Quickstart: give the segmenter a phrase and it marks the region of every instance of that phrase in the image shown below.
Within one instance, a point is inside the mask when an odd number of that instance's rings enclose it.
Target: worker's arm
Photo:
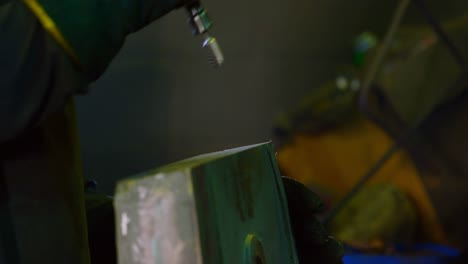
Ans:
[[[140,29],[174,9],[183,5],[188,0],[23,0],[41,20],[41,10],[36,10],[35,6],[39,6],[55,24],[63,36],[63,41],[56,37],[80,69],[84,71],[88,80],[92,81],[99,77],[122,46],[127,35]]]
[[[61,109],[69,97],[83,89],[102,74],[121,47],[127,35],[140,29],[160,17],[183,4],[183,0],[0,0],[0,77],[0,144],[21,133],[30,126],[36,125],[50,113]]]

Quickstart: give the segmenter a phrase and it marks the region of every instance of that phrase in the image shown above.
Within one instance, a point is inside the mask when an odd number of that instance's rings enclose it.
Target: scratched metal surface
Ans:
[[[118,262],[128,264],[144,264],[167,263],[176,264],[201,263],[201,257],[198,239],[198,228],[196,219],[195,204],[190,183],[190,175],[188,171],[178,171],[173,173],[152,175],[141,179],[125,181],[118,188],[118,194],[115,199],[114,205],[116,209],[117,225]]]
[[[224,264],[254,263],[246,256],[260,252],[258,248],[253,248],[251,253],[245,241],[249,235],[254,235],[255,239],[259,240],[263,251],[264,263],[273,264],[298,263],[288,217],[285,196],[271,143],[266,143],[199,156],[163,167],[122,182],[118,185],[115,204],[117,217],[119,263],[131,264],[182,263]]]

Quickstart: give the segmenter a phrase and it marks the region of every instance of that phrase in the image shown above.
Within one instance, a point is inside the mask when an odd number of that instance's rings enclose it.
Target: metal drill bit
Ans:
[[[204,37],[203,48],[208,49],[208,61],[213,67],[218,68],[222,65],[224,61],[224,57],[220,47],[216,39],[208,34],[208,30],[212,27],[212,23],[207,14],[206,10],[202,7],[198,1],[186,6],[187,11],[189,15],[189,23],[191,26],[193,35],[203,35]]]
[[[205,35],[205,40],[203,44],[203,47],[208,49],[209,51],[208,60],[210,64],[211,65],[216,68],[221,67],[224,61],[224,57],[220,47],[216,39],[213,37],[209,35]]]

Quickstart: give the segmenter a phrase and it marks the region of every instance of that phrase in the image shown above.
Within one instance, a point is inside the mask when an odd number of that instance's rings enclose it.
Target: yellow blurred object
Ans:
[[[332,200],[336,202],[344,196],[353,186],[389,148],[393,144],[393,140],[383,131],[365,118],[359,117],[350,125],[342,126],[324,133],[309,135],[295,135],[290,144],[286,145],[279,150],[277,156],[279,164],[283,174],[294,178],[310,186],[320,186],[330,191],[333,195]],[[368,183],[390,183],[398,187],[405,192],[415,204],[421,224],[422,234],[425,240],[436,243],[447,243],[447,240],[435,210],[426,191],[418,172],[411,160],[402,149],[392,156]]]
[[[352,197],[336,215],[328,223],[328,228],[335,237],[346,243],[350,242],[361,243],[371,245],[373,241],[378,240],[386,244],[390,245],[395,243],[400,244],[410,244],[417,241],[419,228],[418,217],[414,203],[405,192],[399,188],[388,183],[379,183],[366,186]]]

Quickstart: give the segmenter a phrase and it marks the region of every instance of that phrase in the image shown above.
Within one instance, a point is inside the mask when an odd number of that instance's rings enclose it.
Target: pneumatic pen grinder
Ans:
[[[206,10],[204,9],[199,1],[193,1],[185,6],[189,16],[189,23],[192,28],[192,34],[195,36],[200,35],[204,37],[203,47],[208,50],[209,54],[209,62],[212,66],[216,68],[221,66],[224,61],[224,57],[217,40],[213,37],[208,32],[212,25],[212,23],[207,14]]]

